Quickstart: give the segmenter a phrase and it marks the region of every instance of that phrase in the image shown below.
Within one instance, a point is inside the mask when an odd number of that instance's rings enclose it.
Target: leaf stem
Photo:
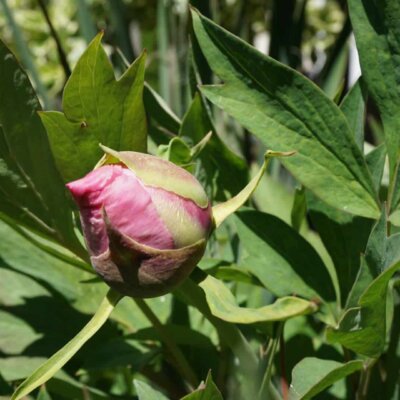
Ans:
[[[258,399],[260,400],[264,398],[264,394],[268,392],[271,379],[273,364],[275,354],[279,343],[283,328],[284,323],[280,322],[277,328],[276,334],[274,338],[271,338],[271,345],[268,346],[269,350],[267,366],[264,375],[260,389],[258,395]]]
[[[109,290],[96,312],[91,319],[76,336],[63,347],[49,358],[48,360],[32,373],[16,390],[12,396],[11,400],[19,400],[26,396],[34,390],[54,376],[105,323],[113,310],[119,301],[123,296],[112,289]]]
[[[62,46],[61,41],[53,25],[47,10],[47,8],[43,0],[38,0],[38,3],[41,10],[48,26],[50,30],[51,35],[55,41],[60,62],[63,68],[66,79],[67,80],[71,74],[71,70],[68,63],[66,55]]]
[[[144,299],[134,298],[134,300],[137,305],[146,317],[152,324],[159,334],[162,340],[165,344],[173,357],[176,365],[175,365],[179,372],[189,384],[192,390],[197,387],[199,383],[198,379],[195,373],[186,359],[184,355],[173,339],[170,334],[152,310],[145,301]]]

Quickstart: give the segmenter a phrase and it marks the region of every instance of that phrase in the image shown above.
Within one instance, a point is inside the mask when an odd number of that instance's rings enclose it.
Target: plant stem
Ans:
[[[273,364],[274,358],[278,345],[282,331],[284,322],[280,322],[277,329],[275,337],[271,339],[271,346],[268,346],[269,350],[267,367],[266,368],[260,389],[258,395],[258,399],[260,400],[264,398],[264,394],[268,392],[271,378]]]
[[[188,362],[180,349],[172,338],[170,334],[166,329],[158,318],[147,304],[143,299],[134,298],[134,300],[137,305],[143,313],[152,324],[159,334],[162,340],[165,344],[172,355],[176,364],[176,367],[180,373],[190,385],[192,389],[196,388],[199,382],[197,377],[195,373]]]
[[[63,48],[59,37],[52,23],[50,18],[45,4],[43,0],[38,0],[38,3],[41,10],[48,26],[50,30],[51,35],[55,41],[60,62],[63,68],[65,74],[66,80],[68,79],[71,74],[71,70],[68,63],[66,55]]]
[[[78,334],[63,347],[49,358],[47,361],[38,368],[26,379],[18,387],[12,396],[11,400],[20,400],[54,376],[79,350],[104,324],[119,301],[124,296],[110,289],[94,315]]]
[[[356,400],[363,400],[367,398],[368,389],[370,380],[371,372],[374,365],[377,361],[377,359],[370,359],[370,360],[366,362],[365,366],[361,372],[360,377],[358,389],[356,395]]]
[[[286,363],[285,346],[283,328],[282,326],[282,331],[279,338],[280,342],[279,347],[280,345],[280,358],[281,380],[281,387],[283,400],[287,400],[288,398],[288,386],[286,370]]]

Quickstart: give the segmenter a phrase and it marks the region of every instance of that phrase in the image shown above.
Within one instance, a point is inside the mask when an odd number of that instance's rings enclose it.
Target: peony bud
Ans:
[[[79,207],[83,231],[93,267],[106,283],[123,294],[134,297],[154,297],[168,292],[184,280],[191,272],[204,253],[207,239],[213,227],[212,211],[210,203],[200,183],[188,172],[167,161],[150,155],[133,152],[117,152],[107,149],[108,154],[112,154],[113,164],[102,165],[82,178],[67,185]]]

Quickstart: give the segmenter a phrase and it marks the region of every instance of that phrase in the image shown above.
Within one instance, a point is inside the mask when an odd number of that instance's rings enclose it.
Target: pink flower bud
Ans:
[[[169,162],[150,155],[132,152],[114,153],[114,157],[118,157],[118,163],[104,165],[91,172],[81,179],[71,182],[67,186],[79,207],[83,231],[93,266],[98,274],[112,287],[124,294],[134,297],[151,297],[164,294],[183,281],[191,272],[204,253],[206,241],[213,227],[211,206],[203,189],[197,180],[188,172]]]

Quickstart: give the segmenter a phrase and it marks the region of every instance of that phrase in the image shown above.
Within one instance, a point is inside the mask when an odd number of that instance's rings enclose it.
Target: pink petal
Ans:
[[[104,223],[101,212],[104,207],[112,225],[122,233],[143,244],[160,249],[171,249],[175,247],[172,236],[158,214],[147,191],[136,177],[133,172],[121,165],[116,164],[100,167],[79,180],[72,182],[67,185],[80,209],[82,225],[87,243],[91,253],[97,256],[108,249],[108,240]]]

